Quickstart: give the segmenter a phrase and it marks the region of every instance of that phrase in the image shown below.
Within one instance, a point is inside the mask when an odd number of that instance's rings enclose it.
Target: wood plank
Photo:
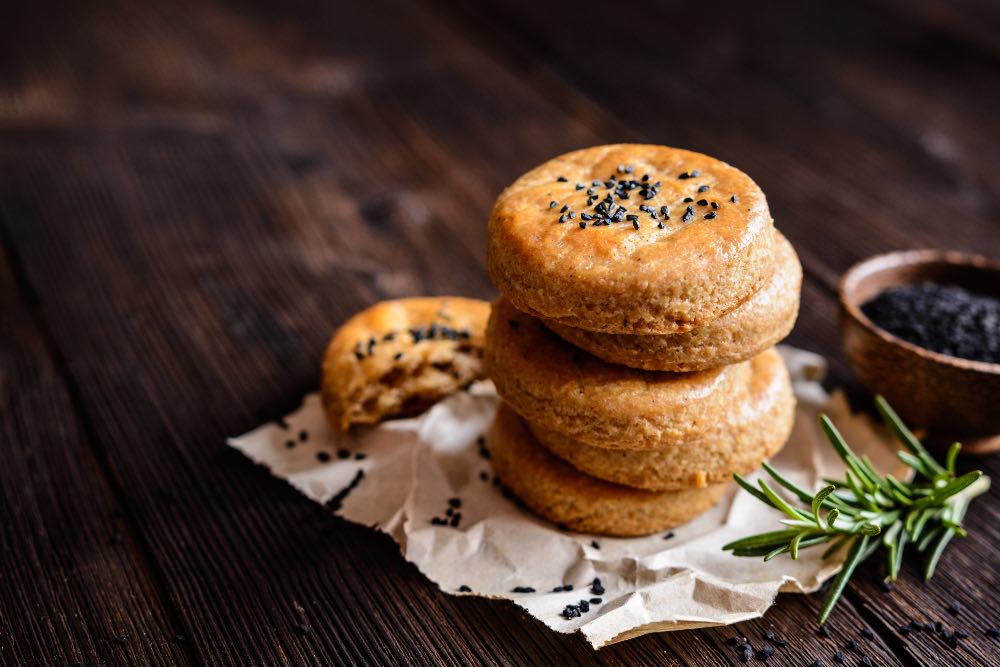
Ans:
[[[142,540],[75,413],[71,396],[30,311],[22,304],[7,255],[0,253],[0,414],[0,449],[3,453],[3,479],[0,500],[0,663],[11,665],[43,664],[184,665],[191,660],[190,648],[176,637],[186,632],[164,598],[143,549]]]
[[[2,200],[41,292],[47,319],[54,321],[116,471],[136,500],[156,558],[204,657],[211,662],[354,662],[399,660],[444,662],[611,661],[629,663],[662,659],[697,665],[705,655],[724,655],[711,632],[647,638],[591,654],[579,640],[554,635],[503,605],[447,598],[403,565],[391,543],[339,522],[300,522],[309,505],[223,449],[220,441],[290,407],[289,401],[315,386],[315,367],[328,330],[356,308],[380,296],[422,292],[492,293],[480,266],[485,214],[496,192],[520,171],[564,149],[642,133],[623,127],[586,96],[538,91],[462,38],[411,7],[378,2],[359,7],[241,7],[193,3],[168,19],[137,4],[79,9],[54,23],[9,27],[10,62],[31,84],[18,88],[5,122]],[[837,270],[805,253],[814,291],[827,296],[804,315],[800,330],[831,341],[830,278]],[[792,623],[815,614],[815,602],[789,596],[780,607]],[[304,617],[315,631],[301,638],[293,628]],[[25,38],[42,30],[51,37],[42,43]]]

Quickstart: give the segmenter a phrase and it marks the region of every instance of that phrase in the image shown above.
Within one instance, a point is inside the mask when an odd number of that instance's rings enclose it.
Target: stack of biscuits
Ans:
[[[671,528],[703,513],[719,501],[734,473],[748,474],[783,447],[792,427],[794,403],[788,372],[773,346],[790,332],[798,312],[801,268],[791,244],[774,228],[763,193],[747,175],[725,163],[699,153],[653,145],[612,145],[589,148],[560,156],[525,174],[499,196],[489,220],[487,262],[490,277],[502,295],[494,304],[487,328],[485,366],[503,400],[488,437],[494,465],[504,485],[538,514],[576,531],[622,536],[643,535]]]

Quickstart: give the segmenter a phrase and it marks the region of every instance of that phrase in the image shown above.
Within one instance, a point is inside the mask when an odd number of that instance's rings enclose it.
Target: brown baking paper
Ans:
[[[750,534],[779,529],[780,514],[734,486],[710,512],[670,532],[639,538],[622,539],[561,531],[503,496],[479,440],[492,419],[498,400],[490,382],[482,382],[441,402],[419,418],[390,421],[362,433],[346,435],[335,432],[325,421],[318,394],[307,395],[301,407],[279,423],[269,423],[228,443],[344,519],[385,532],[399,543],[403,556],[447,593],[511,599],[556,632],[581,632],[594,648],[647,633],[735,623],[763,615],[779,592],[813,592],[840,568],[839,560],[821,561],[822,549],[805,549],[795,562],[785,555],[766,563],[756,558],[738,558],[720,549],[725,543]],[[843,467],[817,425],[817,414],[828,413],[857,453],[868,455],[880,471],[899,470],[890,438],[865,417],[852,414],[840,393],[829,397],[819,384],[825,368],[823,357],[789,347],[779,347],[794,378],[798,407],[791,440],[772,463],[790,479],[811,490],[822,486],[821,477],[842,475]],[[602,599],[577,619],[560,616],[566,605],[597,597]],[[448,519],[449,498],[461,500],[459,527],[432,525],[432,518]],[[590,589],[597,577],[605,591],[598,595]],[[533,593],[513,593],[515,587],[533,587]],[[552,592],[567,584],[573,590]]]

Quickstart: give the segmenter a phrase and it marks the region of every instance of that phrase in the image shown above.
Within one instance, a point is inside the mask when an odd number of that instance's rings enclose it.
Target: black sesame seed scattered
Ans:
[[[293,440],[287,440],[285,443],[285,447],[288,449],[292,449],[296,446],[296,442]]]
[[[295,632],[301,635],[308,635],[311,629],[309,625],[305,623],[300,623],[295,626]]]
[[[448,508],[447,508],[445,513],[447,517],[451,517],[454,513],[454,509],[450,507]]]
[[[748,644],[745,644],[742,649],[742,657],[744,662],[748,662],[753,659],[754,654],[752,646]]]
[[[899,635],[900,634],[904,636],[908,635],[910,632],[910,627],[907,625],[903,625],[898,628]]]
[[[632,165],[626,165],[625,169],[625,173],[632,173],[634,169]]]
[[[710,186],[706,185],[702,185],[697,188],[697,191],[700,193],[707,192],[710,188]]]
[[[485,482],[489,480],[489,473],[485,470],[480,472],[479,476],[480,480]]]
[[[704,218],[707,219],[714,219],[718,216],[717,215],[715,211],[705,214]]]
[[[575,605],[567,605],[564,609],[560,614],[563,618],[570,619],[579,617],[581,614],[580,609]]]
[[[809,667],[824,667],[824,663],[819,659],[818,658],[813,660]]]
[[[350,457],[350,451],[346,449],[342,448],[337,450],[337,457],[340,459],[346,459]]]
[[[686,180],[692,177],[690,173],[686,172],[682,172],[684,173],[679,174],[678,179],[682,180]]]
[[[948,606],[948,610],[952,615],[956,616],[960,614],[962,610],[962,606],[959,602],[955,601]]]
[[[582,221],[580,222],[579,223],[579,228],[581,229],[585,229],[587,225],[586,222]],[[595,225],[596,227],[596,222]]]
[[[689,203],[694,201],[692,197],[685,197],[683,200],[684,203]]]
[[[355,358],[360,361],[364,359],[365,357],[363,353],[356,351],[354,353]]]
[[[851,638],[846,645],[847,648],[856,653],[861,653],[862,651],[859,643],[855,640]]]
[[[763,638],[769,641],[773,641],[776,639],[776,635],[772,629],[768,629],[763,635]]]
[[[461,522],[462,516],[461,512],[457,512],[451,517],[450,526],[454,528],[457,528]]]
[[[984,632],[988,637],[995,639],[1000,637],[1000,630],[996,626],[992,626],[985,629]]]
[[[583,183],[577,183],[575,187],[575,189],[579,191],[583,189],[587,186]]]
[[[731,636],[727,641],[727,643],[734,646],[738,645],[742,643],[742,639],[738,636]]]
[[[708,205],[708,200],[703,198],[703,199],[698,200],[696,203],[700,206],[704,206]]]
[[[593,605],[597,605],[602,604],[603,600],[599,597],[593,597],[589,599],[589,603]]]
[[[447,502],[450,507],[455,508],[460,508],[462,504],[461,498],[456,497],[452,497],[454,498],[449,498]]]
[[[605,589],[601,583],[600,578],[595,578],[592,583],[591,588],[591,592],[595,595],[599,596],[605,594]]]
[[[587,191],[588,196],[592,196],[596,195],[596,190],[593,188],[589,188]]]
[[[865,655],[861,658],[861,663],[867,667],[871,667],[873,664],[869,656]]]
[[[557,181],[558,182],[568,182],[568,179],[564,176],[560,176],[556,179]]]
[[[775,647],[769,645],[765,645],[765,646],[758,650],[757,654],[758,658],[764,662],[767,662],[774,653],[775,651]]]
[[[460,586],[458,590],[461,592],[470,592],[473,590],[468,586],[464,584]]]
[[[305,442],[308,440],[309,434],[306,430],[301,430],[299,433],[298,438],[300,442]]]
[[[518,586],[513,589],[512,592],[517,593],[535,593],[535,588],[531,587]]]
[[[839,664],[845,664],[846,660],[845,654],[840,650],[838,649],[833,656],[834,661]]]
[[[689,205],[686,210],[684,215],[682,219],[684,222],[688,222],[694,217],[694,213],[693,208]]]
[[[125,638],[123,636],[119,635],[114,635],[113,638],[114,643],[120,646],[124,646],[127,643]]]
[[[866,639],[870,640],[874,640],[875,636],[872,630],[867,627],[863,627],[860,632],[862,636]]]
[[[940,621],[936,621],[938,622],[935,622],[933,627],[935,632],[939,633],[943,631],[943,625]]]
[[[564,213],[569,209],[568,205],[563,205],[560,210],[560,213]]]
[[[316,453],[316,458],[319,462],[324,463],[328,462],[332,459],[329,453],[324,451],[320,451]]]
[[[828,627],[824,625],[820,626],[817,632],[818,635],[825,638],[829,638],[831,635]]]
[[[393,359],[396,361],[401,360],[403,356],[403,351],[402,353],[401,351],[394,354]]]
[[[437,517],[433,517],[430,521],[431,525],[447,525],[447,521],[444,519]]]
[[[574,211],[573,213],[572,210],[568,215],[569,219],[574,219],[576,215]]]
[[[600,549],[600,545],[599,544],[596,540],[592,540],[591,545],[592,547],[596,549]]]
[[[366,454],[363,452],[359,452],[355,453],[354,458],[356,460],[363,460],[366,458]]]
[[[639,220],[633,220],[632,223],[635,230],[639,230],[640,229],[640,225],[638,221]]]
[[[664,205],[659,208],[661,215],[668,217],[669,215],[669,211],[668,207]]]
[[[660,229],[664,229],[665,227],[663,222],[661,220],[659,223],[658,221],[657,228]]]
[[[552,208],[555,208],[558,204],[557,202],[553,200],[554,201],[550,201],[549,206],[550,210]]]
[[[718,202],[714,201],[713,200],[710,204],[713,209],[717,210],[719,209],[719,205]]]
[[[569,218],[565,215],[561,215],[558,221],[561,223],[565,223],[568,219]]]
[[[738,198],[735,194],[730,197],[730,201],[733,203],[738,203]]]

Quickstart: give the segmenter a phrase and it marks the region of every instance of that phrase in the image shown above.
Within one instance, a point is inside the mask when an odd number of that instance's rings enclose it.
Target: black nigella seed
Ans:
[[[563,205],[560,210],[561,213],[565,213],[569,208],[568,205]]]
[[[757,652],[758,658],[764,662],[768,661],[775,651],[774,647],[766,645]]]
[[[658,229],[664,229],[665,227],[662,221],[659,221],[657,225]]]
[[[586,600],[580,600],[577,606],[578,606],[581,612],[589,612],[590,608],[590,603]]]
[[[579,223],[579,228],[581,229],[585,229],[587,225],[586,222],[582,221],[580,222]]]
[[[954,631],[954,636],[959,639],[964,639],[968,637],[969,636],[967,632],[963,630],[959,629],[958,629]]]
[[[713,209],[717,210],[719,209],[719,205],[716,201],[712,201],[711,204],[710,204]]]
[[[575,187],[575,189],[579,191],[580,190],[584,189],[586,187],[584,183],[577,183]]]
[[[595,578],[592,583],[591,588],[591,592],[595,595],[602,595],[605,593],[605,589],[601,583],[600,578]]]
[[[564,176],[560,176],[557,178],[557,182],[568,182],[568,179]]]
[[[592,540],[591,545],[592,547],[596,549],[600,549],[600,545],[599,544],[596,540]]]
[[[996,626],[992,626],[985,629],[985,634],[989,637],[995,639],[1000,637],[1000,630]]]
[[[635,168],[631,165],[626,165],[625,172],[626,173],[632,173],[634,169]]]
[[[962,607],[959,602],[955,601],[950,604],[947,609],[952,615],[956,616],[961,613]]]
[[[861,648],[859,643],[855,640],[851,638],[846,645],[847,648],[856,653],[861,653]]]
[[[898,628],[898,631],[901,635],[905,636],[909,634],[910,633],[910,629],[908,625],[903,625]]]
[[[535,588],[531,587],[518,586],[513,589],[512,592],[517,593],[535,593]]]
[[[749,662],[753,657],[754,653],[752,648],[749,644],[743,645],[743,651],[742,656],[744,662]]]
[[[582,213],[581,216],[582,219],[588,221],[592,220],[595,217],[591,214],[586,213]]]
[[[450,507],[455,508],[460,508],[462,504],[461,498],[454,497],[447,500],[447,502]]]
[[[697,188],[697,191],[700,193],[707,192],[710,188],[710,186],[706,185],[702,185]]]
[[[629,214],[625,216],[625,219],[629,221],[633,221],[638,220],[638,216],[634,214]]]
[[[307,431],[305,430],[301,430],[298,436],[299,441],[304,442],[308,440],[309,435]]]
[[[872,640],[876,637],[873,632],[869,627],[865,627],[860,630],[862,636],[867,639]]]
[[[770,641],[774,641],[776,639],[776,635],[773,630],[770,629],[765,632],[763,636],[766,640]]]
[[[706,219],[713,219],[717,217],[717,215],[714,211],[708,213],[703,217]]]
[[[574,211],[573,213],[572,210],[568,215],[569,219],[574,219],[576,215]]]
[[[664,216],[669,216],[669,211],[668,207],[664,205],[660,207],[660,214]]]
[[[445,513],[447,517],[451,517],[454,513],[454,509],[450,507],[446,509],[446,513]]]
[[[587,195],[592,197],[592,196],[596,195],[596,190],[593,188],[591,188],[587,190]]]
[[[444,519],[438,517],[434,517],[430,520],[431,525],[447,525],[447,521]]]
[[[321,451],[316,453],[317,460],[323,463],[330,461],[331,457],[329,453],[324,451]]]
[[[846,662],[846,658],[844,652],[838,649],[833,656],[833,660],[839,664],[842,664]]]
[[[643,182],[647,182],[649,180],[649,176],[648,174],[644,174],[641,178],[642,183]]]
[[[700,206],[704,206],[708,205],[708,200],[703,198],[703,199],[698,200],[696,203]]]
[[[489,473],[485,470],[480,472],[479,477],[481,481],[488,481],[489,479]]]
[[[941,632],[943,628],[943,624],[939,621],[935,622],[933,627],[935,632],[939,633]]]
[[[593,605],[597,605],[602,604],[602,598],[598,597],[593,597],[589,599],[589,603]]]
[[[686,210],[684,215],[682,219],[685,222],[689,222],[693,218],[694,214],[693,208],[689,205]]]
[[[824,626],[820,626],[817,632],[821,637],[828,638],[830,637],[830,632],[828,626],[822,625]]]
[[[458,590],[461,592],[470,592],[473,590],[468,586],[464,584],[460,586]]]
[[[461,512],[457,512],[451,517],[450,526],[456,528],[458,527],[461,521],[462,517]]]
[[[738,198],[735,194],[730,197],[730,201],[733,203],[738,203]]]
[[[402,353],[401,351],[394,354],[393,359],[397,361],[401,359],[402,359],[403,355],[403,351]]]
[[[559,204],[555,201],[550,201],[549,206],[550,210],[552,208],[554,208]]]
[[[701,176],[701,172],[698,170],[694,170],[690,172],[690,177],[694,178],[695,177]]]
[[[602,181],[594,179],[590,184],[594,187],[599,187],[602,185]]]
[[[678,179],[682,180],[686,180],[692,177],[691,176],[688,172],[684,172],[680,174],[679,173]]]
[[[305,635],[309,633],[311,629],[309,625],[305,623],[300,623],[295,626],[295,631],[301,635]]]
[[[356,460],[363,460],[366,458],[366,454],[363,452],[357,452],[354,456],[355,461]]]
[[[580,616],[580,610],[577,606],[573,605],[567,605],[561,613],[560,615],[565,618],[568,619],[576,618]]]
[[[287,440],[285,443],[285,447],[288,449],[292,449],[296,446],[296,442],[293,440]]]
[[[635,230],[639,230],[640,228],[640,226],[638,220],[633,220],[632,223]]]
[[[355,358],[360,361],[364,359],[365,357],[363,353],[356,351],[354,353]]]
[[[813,660],[809,667],[824,667],[823,662],[819,659],[818,658]]]
[[[684,203],[689,203],[694,201],[692,197],[685,197],[683,200]]]
[[[561,215],[563,216],[560,216],[559,221],[561,223],[565,223],[568,219],[569,218],[565,215]]]
[[[862,656],[861,663],[867,667],[872,667],[873,664],[869,656],[865,655],[866,656]]]
[[[346,459],[350,457],[350,451],[346,449],[342,448],[337,450],[337,455],[339,459]]]
[[[727,643],[734,646],[739,645],[743,643],[741,637],[737,636],[731,636],[727,641]]]

